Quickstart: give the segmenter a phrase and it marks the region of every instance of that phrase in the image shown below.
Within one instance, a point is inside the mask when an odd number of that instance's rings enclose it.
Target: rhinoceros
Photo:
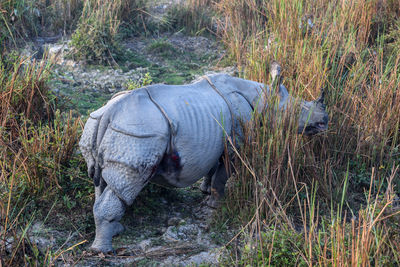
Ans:
[[[124,230],[120,222],[126,207],[132,204],[138,194],[147,183],[151,182],[167,186],[186,187],[205,177],[200,190],[210,193],[209,206],[215,206],[223,195],[228,176],[222,160],[227,135],[232,136],[236,131],[239,138],[241,121],[250,121],[254,110],[261,112],[265,107],[268,98],[272,92],[271,87],[257,82],[234,77],[224,74],[215,74],[186,85],[171,85],[157,84],[116,95],[106,105],[90,114],[85,126],[79,145],[82,153],[87,163],[89,176],[94,179],[95,189],[95,201],[93,209],[96,228],[95,239],[91,247],[95,251],[107,252],[112,251],[112,237]],[[327,130],[328,119],[322,97],[315,101],[301,101],[302,108],[298,123],[298,132],[308,135]],[[284,109],[292,99],[284,85],[280,83],[280,65],[273,62],[271,74],[280,99],[280,108]]]

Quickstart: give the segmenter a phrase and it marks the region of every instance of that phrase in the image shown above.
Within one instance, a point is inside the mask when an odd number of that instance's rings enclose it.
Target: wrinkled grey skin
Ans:
[[[250,121],[254,107],[260,111],[265,108],[266,98],[270,95],[269,88],[263,84],[222,74],[218,74],[208,77],[224,97],[218,94],[205,79],[186,85],[177,86],[159,84],[146,87],[152,98],[151,100],[144,88],[117,95],[104,106],[91,114],[87,121],[79,144],[82,153],[87,163],[89,176],[95,180],[95,203],[93,209],[96,227],[96,236],[91,248],[96,251],[108,252],[112,250],[112,237],[123,231],[123,227],[119,222],[123,215],[127,206],[131,205],[138,194],[148,182],[177,187],[186,187],[205,177],[201,190],[210,194],[209,205],[215,207],[224,193],[224,188],[228,177],[222,159],[225,135],[231,136],[234,131],[240,137],[240,120]],[[314,134],[327,129],[328,118],[322,101],[304,102],[299,122],[299,133]],[[279,83],[280,108],[284,109],[291,99],[286,89],[279,81],[280,67],[273,64],[271,73],[274,81]],[[165,111],[172,125],[168,121],[157,105]]]

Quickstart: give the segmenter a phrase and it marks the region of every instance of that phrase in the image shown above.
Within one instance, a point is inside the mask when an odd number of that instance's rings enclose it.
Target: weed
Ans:
[[[158,39],[153,42],[148,46],[147,50],[152,53],[163,56],[170,57],[177,53],[176,50],[171,43],[167,41],[162,39]]]
[[[127,88],[127,90],[132,90],[147,86],[148,84],[149,86],[152,82],[152,78],[150,74],[151,73],[146,73],[143,78],[138,81],[138,82],[136,81],[128,80],[127,84],[125,85]]]

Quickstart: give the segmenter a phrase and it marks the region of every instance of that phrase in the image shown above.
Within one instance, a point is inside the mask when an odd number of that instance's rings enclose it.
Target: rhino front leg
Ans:
[[[200,189],[202,192],[202,193],[210,195],[211,193],[211,184],[212,178],[216,171],[219,164],[218,162],[208,173],[204,178],[204,179],[200,187]]]
[[[211,195],[207,203],[207,205],[213,208],[217,208],[220,204],[220,200],[223,198],[225,189],[225,185],[228,179],[228,177],[225,166],[222,162],[220,162],[215,173],[212,178],[211,185]]]

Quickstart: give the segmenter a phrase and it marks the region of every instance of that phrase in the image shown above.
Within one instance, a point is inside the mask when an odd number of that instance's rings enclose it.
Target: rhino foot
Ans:
[[[203,194],[207,194],[210,195],[211,193],[211,184],[206,181],[206,179],[205,179],[200,186],[200,190]]]
[[[104,244],[102,244],[98,242],[95,240],[92,245],[91,244],[90,250],[96,253],[107,253],[112,252],[114,251],[112,247],[112,245]]]
[[[101,252],[106,253],[111,252],[113,251],[112,244],[112,237],[115,236],[124,231],[124,228],[122,224],[118,222],[104,222],[101,228],[101,225],[98,230],[96,232],[96,237],[91,247],[91,250],[97,252]]]
[[[215,209],[219,208],[221,205],[221,201],[217,199],[212,197],[213,196],[210,196],[207,201],[206,203],[208,207]]]

